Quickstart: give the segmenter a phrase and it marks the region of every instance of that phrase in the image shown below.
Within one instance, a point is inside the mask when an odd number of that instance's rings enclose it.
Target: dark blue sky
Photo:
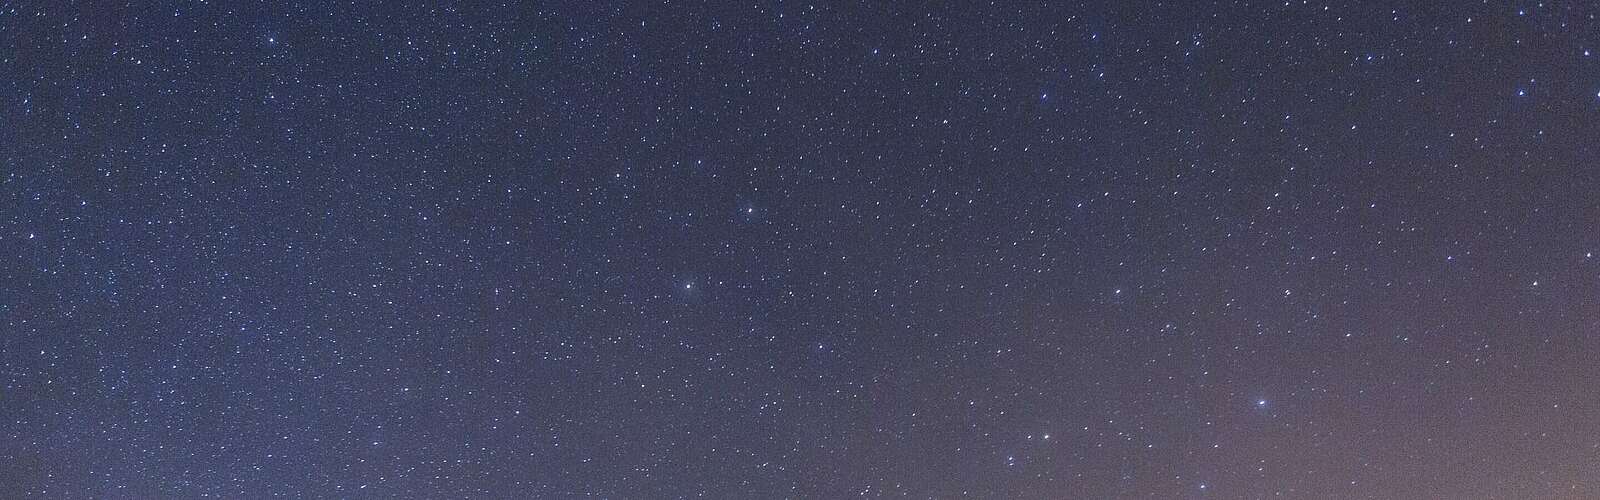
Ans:
[[[47,2],[0,4],[0,494],[7,498],[1372,498],[1600,498],[1600,208],[1600,3],[1418,2],[685,3]]]

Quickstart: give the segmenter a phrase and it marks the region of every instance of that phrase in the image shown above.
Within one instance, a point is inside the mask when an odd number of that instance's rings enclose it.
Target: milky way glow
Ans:
[[[1600,80],[1600,2],[791,2],[0,2],[0,498],[1105,499],[1596,499],[1600,488]]]

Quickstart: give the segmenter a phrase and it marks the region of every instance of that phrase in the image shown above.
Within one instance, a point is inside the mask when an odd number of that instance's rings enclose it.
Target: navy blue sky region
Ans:
[[[686,2],[10,1],[0,4],[0,498],[355,498],[1598,499],[1600,488],[1600,60],[1600,2],[1142,1],[1098,2]]]

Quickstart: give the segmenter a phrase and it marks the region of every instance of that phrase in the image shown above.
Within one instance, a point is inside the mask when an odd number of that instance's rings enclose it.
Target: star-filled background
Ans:
[[[0,8],[0,493],[5,498],[1065,498],[1600,499],[1600,53],[1600,4],[1585,2],[1293,2],[920,3],[804,2],[604,2],[377,4],[366,2],[6,2]]]

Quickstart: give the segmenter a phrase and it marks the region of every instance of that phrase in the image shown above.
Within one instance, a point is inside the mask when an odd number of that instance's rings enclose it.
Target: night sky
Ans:
[[[5,2],[0,8],[0,498],[717,498],[1600,499],[1600,192],[1600,2],[1296,2],[945,3],[772,2],[377,5],[367,2]]]

